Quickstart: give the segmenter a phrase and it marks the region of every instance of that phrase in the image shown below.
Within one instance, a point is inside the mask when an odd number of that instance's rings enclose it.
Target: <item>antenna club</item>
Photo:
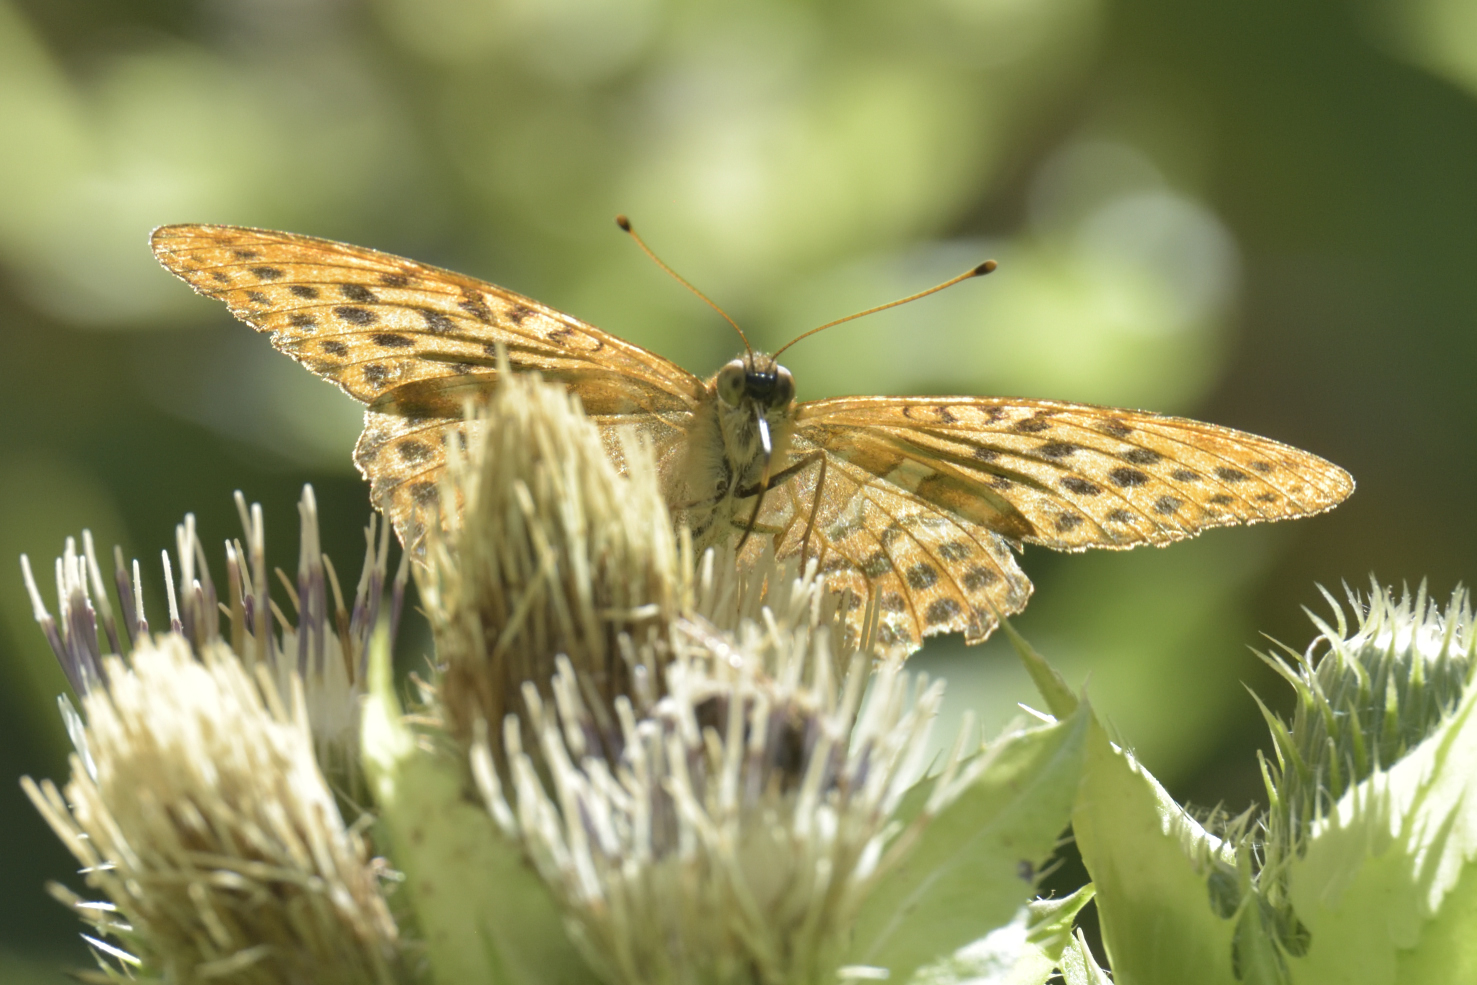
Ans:
[[[616,223],[621,230],[628,233],[632,232],[632,228],[629,218],[623,214],[618,214],[615,218]]]
[[[998,264],[995,260],[991,259],[985,261],[976,267],[973,272],[973,276],[982,276],[997,270]]]

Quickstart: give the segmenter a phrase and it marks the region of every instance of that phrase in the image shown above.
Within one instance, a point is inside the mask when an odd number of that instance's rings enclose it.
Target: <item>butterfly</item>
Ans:
[[[434,511],[448,443],[464,427],[464,405],[495,388],[500,350],[515,370],[535,370],[578,395],[617,466],[624,466],[618,432],[633,427],[654,449],[668,505],[699,547],[735,543],[747,561],[764,549],[817,562],[847,614],[848,632],[859,631],[868,608],[877,614],[876,638],[886,652],[907,653],[933,633],[962,632],[970,644],[986,639],[1002,616],[1022,610],[1033,588],[1013,557],[1026,542],[1064,551],[1168,544],[1212,527],[1310,516],[1340,504],[1355,488],[1349,473],[1313,454],[1251,434],[1179,417],[1047,400],[976,397],[842,397],[797,403],[794,378],[775,358],[749,351],[704,380],[657,355],[528,298],[474,278],[373,250],[297,234],[219,225],[170,225],[154,230],[150,244],[160,262],[199,293],[225,302],[234,316],[270,336],[273,345],[367,406],[354,460],[407,549],[415,550]]]

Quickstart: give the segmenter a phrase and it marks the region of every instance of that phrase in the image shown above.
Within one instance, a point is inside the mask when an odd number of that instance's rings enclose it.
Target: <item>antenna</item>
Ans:
[[[634,230],[628,218],[624,215],[616,215],[616,224],[632,238],[644,253],[663,270],[712,308],[730,324],[739,335],[748,353],[752,359],[753,350],[745,334],[735,321],[714,302],[684,278],[678,274],[654,253]]]
[[[780,354],[798,341],[831,327],[875,313],[911,302],[941,291],[965,280],[986,275],[997,269],[998,264],[993,260],[987,260],[966,272],[928,289],[909,296],[837,319],[810,330],[791,340],[774,353],[772,358],[777,359]]]

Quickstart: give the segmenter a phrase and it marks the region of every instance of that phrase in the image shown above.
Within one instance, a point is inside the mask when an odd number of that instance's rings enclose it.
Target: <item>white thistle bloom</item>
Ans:
[[[179,982],[209,980],[236,983],[387,983],[399,980],[397,934],[361,838],[346,827],[316,762],[302,687],[293,688],[285,705],[266,673],[254,674],[219,640],[194,648],[178,633],[138,639],[129,662],[106,656],[95,685],[81,698],[85,725],[75,735],[80,745],[64,795],[50,782],[23,781],[27,793],[109,903],[89,903],[56,885],[52,893],[121,947],[95,939],[94,946],[133,973]]]
[[[276,574],[290,596],[296,619],[291,619],[270,599],[262,509],[235,494],[245,537],[225,543],[227,577],[226,620],[222,627],[221,603],[190,513],[176,529],[177,555],[163,554],[170,631],[180,635],[199,652],[217,642],[227,642],[249,668],[259,664],[268,670],[280,694],[292,693],[294,675],[302,681],[312,731],[322,766],[352,787],[355,782],[359,712],[370,636],[378,622],[387,580],[388,526],[373,518],[366,530],[366,554],[351,606],[347,608],[335,568],[320,547],[316,501],[311,486],[305,486],[299,505],[300,531],[299,567],[295,586],[280,569]],[[126,567],[121,552],[115,548],[114,582],[119,602],[119,617],[115,617],[89,532],[82,532],[82,552],[70,537],[55,565],[59,618],[50,616],[25,556],[20,560],[36,618],[52,646],[76,695],[86,695],[99,683],[104,654],[128,655],[150,641],[150,624],[145,611],[139,562]],[[408,571],[403,557],[393,588],[390,621],[398,623]]]
[[[496,824],[525,850],[558,902],[572,940],[606,982],[821,982],[836,974],[865,893],[916,832],[893,819],[904,793],[918,780],[942,690],[884,663],[874,675],[870,639],[859,649],[835,649],[845,635],[836,600],[814,575],[767,559],[740,574],[731,556],[708,553],[696,569],[672,529],[647,451],[632,440],[622,449],[627,474],[615,471],[595,429],[561,388],[510,374],[466,430],[475,436],[463,456],[454,454],[440,501],[462,503],[462,512],[430,532],[426,570],[416,569],[444,668],[436,690],[450,728],[470,754],[473,774]]]
[[[789,614],[766,609],[764,622],[744,619],[732,634],[700,621],[678,623],[679,642],[664,665],[665,694],[638,718],[631,701],[618,697],[613,710],[621,726],[619,752],[607,759],[581,744],[598,719],[582,696],[569,661],[560,660],[553,681],[554,702],[546,705],[531,684],[524,694],[539,745],[537,758],[522,749],[518,724],[505,722],[505,740],[513,778],[508,802],[486,743],[473,746],[473,770],[492,813],[521,841],[564,908],[571,935],[601,977],[610,982],[820,982],[838,969],[858,909],[905,829],[892,820],[903,795],[918,780],[942,689],[899,672],[897,664],[882,665],[862,703],[870,660],[857,655],[844,678],[834,676],[830,638],[843,631],[839,620],[818,625],[822,587],[811,579],[798,580],[770,571],[808,604]],[[639,663],[655,669],[657,648],[644,648]]]

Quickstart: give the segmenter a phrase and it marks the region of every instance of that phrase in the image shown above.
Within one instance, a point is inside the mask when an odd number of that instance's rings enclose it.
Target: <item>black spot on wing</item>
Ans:
[[[880,577],[892,568],[892,563],[888,555],[882,551],[876,551],[859,566],[863,575],[871,579]]]
[[[340,306],[333,309],[335,315],[351,324],[363,326],[373,323],[377,317],[375,313],[365,308],[350,306]]]
[[[405,440],[395,446],[397,453],[405,463],[415,464],[423,462],[431,458],[433,454],[431,447],[424,443],[416,440]]]
[[[304,284],[293,284],[289,286],[290,292],[297,297],[305,299],[315,299],[319,297],[319,289],[313,286]]]
[[[957,601],[951,598],[939,598],[932,602],[928,607],[925,613],[925,621],[930,625],[937,625],[948,622],[960,614],[962,608]]]
[[[1126,467],[1113,468],[1109,473],[1109,478],[1117,487],[1126,488],[1139,486],[1149,482],[1149,476],[1140,470]]]
[[[455,330],[455,324],[450,317],[441,312],[426,308],[417,308],[429,331],[440,334],[449,333]]]
[[[916,591],[922,591],[934,585],[938,579],[938,571],[934,566],[925,562],[921,562],[909,568],[905,573],[905,578],[909,586]]]
[[[973,549],[968,543],[961,541],[950,541],[940,545],[938,549],[939,556],[946,561],[955,562],[960,561],[968,557],[973,553]]]
[[[284,272],[279,268],[268,266],[257,266],[250,268],[250,272],[259,280],[268,281],[273,281],[279,279],[284,276]]]
[[[1027,433],[1038,433],[1050,429],[1053,424],[1043,412],[1038,413],[1018,421],[1012,426],[1014,430]]]
[[[1084,496],[1097,496],[1103,491],[1100,486],[1088,480],[1075,476],[1065,476],[1059,481],[1062,487],[1073,493]]]
[[[485,324],[492,324],[492,314],[484,300],[479,294],[467,292],[458,303],[458,307],[479,321]]]
[[[372,291],[360,284],[354,283],[346,283],[339,286],[340,292],[346,299],[362,303],[375,303],[379,300]]]
[[[1070,442],[1055,440],[1047,442],[1035,449],[1037,454],[1052,460],[1061,460],[1069,457],[1078,450],[1078,446]]]
[[[969,591],[978,591],[1000,580],[999,573],[988,567],[980,566],[971,569],[964,574],[961,580],[965,589]]]

